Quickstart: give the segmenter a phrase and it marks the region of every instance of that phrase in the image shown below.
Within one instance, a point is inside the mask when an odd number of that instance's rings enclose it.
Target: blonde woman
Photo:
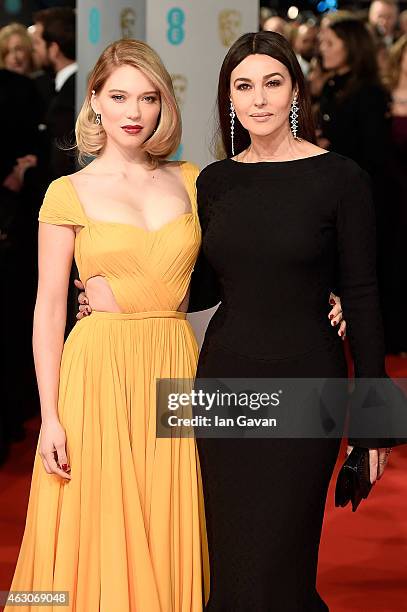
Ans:
[[[0,29],[0,67],[16,72],[23,75],[28,76],[33,72],[34,68],[32,44],[29,36],[25,27],[18,23],[12,23]]]
[[[194,439],[156,439],[155,387],[157,378],[192,378],[196,369],[197,345],[185,314],[189,282],[201,240],[194,192],[198,169],[191,164],[163,161],[179,146],[181,123],[169,75],[155,52],[143,42],[125,40],[111,44],[102,54],[90,76],[87,93],[76,127],[77,144],[81,157],[95,156],[92,162],[77,173],[57,179],[49,187],[39,215],[39,281],[34,320],[33,344],[42,415],[42,426],[35,460],[25,532],[11,590],[69,591],[69,609],[79,612],[198,612],[202,610],[202,563],[199,512],[200,486]],[[79,321],[63,346],[69,273],[74,256],[94,314]],[[29,604],[18,610],[32,610]]]

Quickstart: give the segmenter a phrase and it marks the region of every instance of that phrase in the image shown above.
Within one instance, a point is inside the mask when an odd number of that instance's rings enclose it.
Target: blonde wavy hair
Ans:
[[[30,71],[34,70],[33,54],[32,43],[29,35],[26,29],[22,24],[16,23],[12,23],[0,29],[0,67],[5,68],[5,60],[8,50],[8,42],[12,35],[17,35],[21,38],[21,43],[29,57],[30,62]]]
[[[400,78],[401,64],[403,56],[407,48],[407,33],[398,39],[392,46],[389,53],[389,65],[388,72],[384,80],[387,87],[392,92],[397,86]]]
[[[164,159],[176,151],[181,139],[181,118],[174,92],[171,78],[158,54],[144,41],[123,39],[110,44],[103,52],[89,76],[86,95],[83,105],[77,119],[75,130],[79,162],[83,165],[90,156],[100,156],[106,144],[106,134],[102,126],[95,123],[96,116],[91,105],[92,92],[98,93],[103,87],[106,81],[115,69],[121,66],[128,65],[140,70],[154,84],[160,95],[161,109],[158,123],[154,132],[142,145],[142,149],[149,154],[153,166],[157,165],[159,160]]]

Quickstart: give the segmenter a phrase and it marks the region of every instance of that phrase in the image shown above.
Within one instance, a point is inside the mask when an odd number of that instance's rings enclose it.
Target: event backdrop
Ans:
[[[181,109],[183,122],[183,137],[182,142],[174,158],[192,161],[202,168],[214,159],[216,145],[213,141],[215,122],[215,105],[218,73],[223,59],[229,47],[242,33],[258,30],[259,0],[117,0],[113,2],[106,0],[78,0],[78,54],[79,68],[77,93],[78,109],[84,97],[87,77],[101,51],[111,42],[120,38],[139,38],[147,41],[161,56],[172,77],[177,98]],[[188,316],[200,343],[213,310]]]
[[[79,70],[77,78],[77,109],[79,110],[85,94],[87,78],[90,71],[93,67],[101,53],[109,43],[122,38],[137,38],[145,40],[145,0],[136,0],[132,2],[128,0],[78,0],[77,5],[77,55],[79,66]]]

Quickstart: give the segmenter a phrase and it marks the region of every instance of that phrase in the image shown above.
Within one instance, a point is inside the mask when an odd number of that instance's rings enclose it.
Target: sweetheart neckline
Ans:
[[[162,230],[171,225],[176,221],[187,216],[194,217],[194,210],[184,213],[183,213],[166,223],[156,230],[149,230],[137,225],[127,223],[110,221],[104,221],[91,218],[87,215],[81,200],[75,186],[67,174],[61,177],[61,178],[65,179],[68,183],[72,193],[77,201],[84,217],[88,223],[88,225],[92,224],[94,225],[98,224],[105,225],[114,225],[133,228],[148,234],[154,234],[158,233]],[[181,166],[181,170],[180,171],[184,186],[188,194],[191,205],[193,207],[193,203],[185,179],[183,168],[183,165],[188,162],[184,162]]]

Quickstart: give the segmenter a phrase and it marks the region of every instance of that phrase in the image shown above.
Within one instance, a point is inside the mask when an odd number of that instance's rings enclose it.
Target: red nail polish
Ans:
[[[333,325],[336,326],[337,325],[337,321],[333,321]]]
[[[64,471],[68,471],[68,464],[62,464],[61,467],[62,470]]]
[[[329,303],[332,305],[335,305],[335,300],[334,299],[330,299]]]
[[[332,320],[334,316],[333,314],[330,314],[329,317],[330,320]]]

